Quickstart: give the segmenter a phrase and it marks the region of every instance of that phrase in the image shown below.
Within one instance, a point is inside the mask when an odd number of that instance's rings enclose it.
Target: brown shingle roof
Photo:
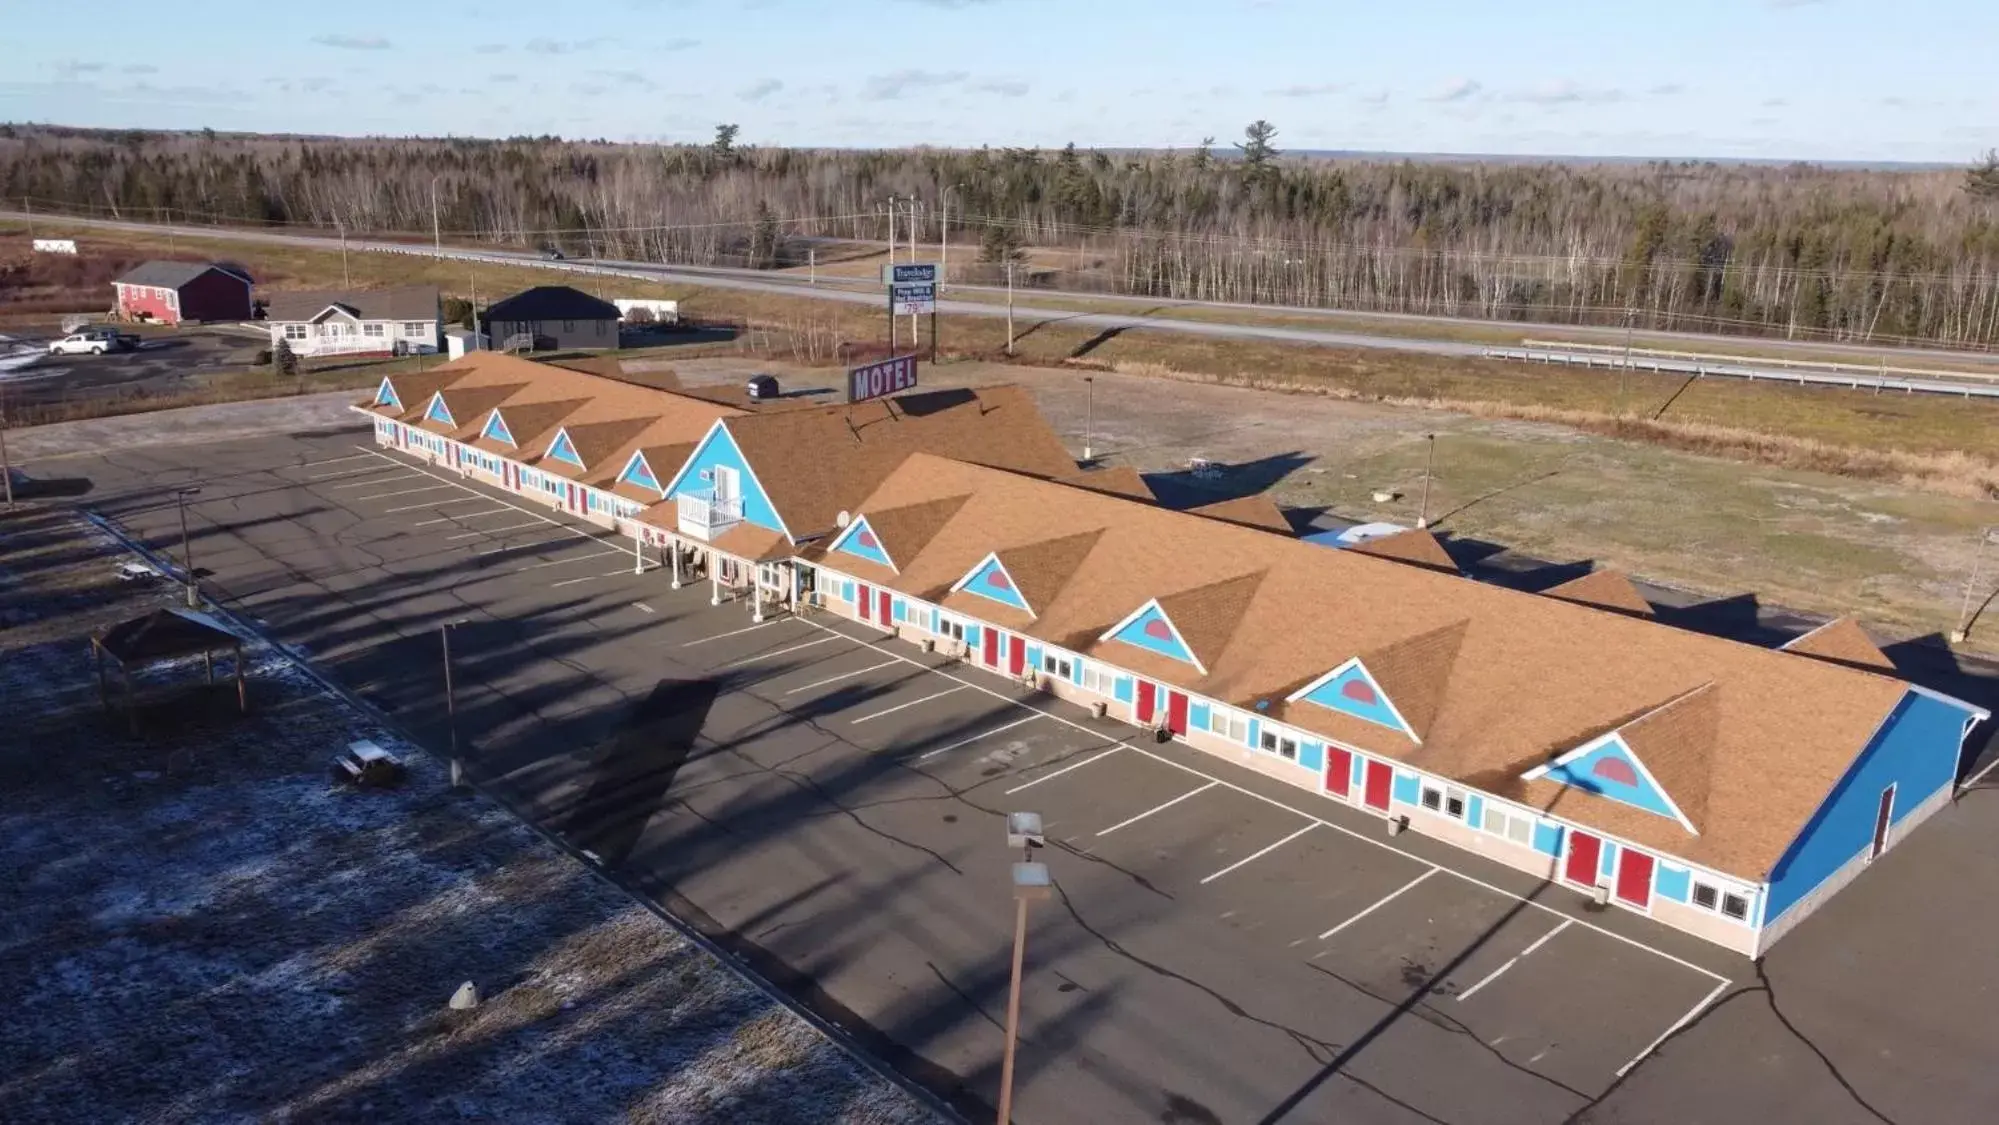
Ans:
[[[1782,645],[1784,651],[1851,667],[1895,673],[1894,664],[1873,642],[1854,620],[1842,617],[1829,622]]]
[[[1097,467],[1065,478],[1064,482],[1087,490],[1156,503],[1156,496],[1136,467],[1121,464]]]
[[[1258,493],[1187,509],[1188,513],[1243,526],[1259,528],[1284,534],[1293,534],[1293,529],[1289,521],[1277,504],[1266,493]]]
[[[1543,595],[1593,607],[1648,618],[1655,616],[1655,609],[1642,595],[1628,577],[1615,570],[1604,569],[1595,571],[1544,590]]]
[[[1460,573],[1457,566],[1434,535],[1423,529],[1407,529],[1390,535],[1364,541],[1349,548],[1353,552],[1452,574]]]
[[[893,561],[904,556],[915,558],[935,534],[962,506],[965,496],[956,496],[866,514],[866,522],[889,559]]]
[[[949,496],[967,497],[958,511],[886,585],[913,594],[949,585],[989,553],[1095,530],[1102,534],[1070,578],[1018,631],[1090,655],[1100,648],[1095,638],[1142,604],[1263,572],[1207,673],[1105,641],[1102,658],[1194,693],[1248,710],[1264,699],[1283,722],[1539,808],[1559,799],[1564,817],[1690,862],[1751,879],[1764,877],[1908,688],[1895,679],[1344,551],[918,453],[890,474],[858,510],[896,507]],[[1692,838],[1678,822],[1597,797],[1522,783],[1520,774],[1609,730],[1633,723],[1684,696],[1688,703],[1636,729],[1643,758],[1676,799],[1699,803],[1694,776],[1708,770],[1703,830]],[[1312,706],[1282,706],[1283,695],[1359,655],[1423,737],[1420,747],[1396,732]],[[1701,762],[1699,730],[1713,722],[1712,748]],[[1713,683],[1701,700],[1688,694]]]
[[[852,510],[913,451],[932,451],[964,461],[1052,478],[1074,474],[1075,463],[1022,387],[1000,386],[975,389],[938,391],[856,403],[730,418],[727,428],[792,537],[801,541],[833,532],[838,511]]]

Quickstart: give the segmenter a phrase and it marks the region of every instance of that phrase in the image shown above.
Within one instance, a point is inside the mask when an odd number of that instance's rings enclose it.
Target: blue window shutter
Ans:
[[[1260,720],[1253,718],[1249,721],[1247,736],[1247,744],[1252,747],[1260,747]]]
[[[1420,805],[1421,780],[1415,775],[1398,772],[1395,774],[1392,786],[1392,795],[1395,800],[1409,805]]]
[[[1606,876],[1612,875],[1615,871],[1617,859],[1618,846],[1607,840],[1602,845],[1600,856],[1600,873]]]
[[[853,581],[843,581],[842,586],[842,597],[844,601],[853,602],[855,597],[855,589]]]
[[[1114,682],[1114,688],[1113,695],[1115,700],[1125,703],[1132,703],[1134,699],[1134,680],[1128,676],[1118,676]]]
[[[1661,897],[1678,902],[1686,902],[1689,895],[1690,873],[1688,869],[1661,862],[1655,868],[1655,890]]]
[[[1555,856],[1561,855],[1562,831],[1560,826],[1537,821],[1535,828],[1533,842],[1534,849],[1546,855]]]
[[[1473,794],[1468,797],[1466,816],[1466,822],[1474,827],[1482,827],[1483,822],[1482,813],[1483,799],[1481,795]]]
[[[1211,724],[1211,705],[1205,702],[1194,702],[1190,704],[1188,724],[1191,729],[1207,731]]]
[[[1315,771],[1322,770],[1324,765],[1324,745],[1316,742],[1307,742],[1300,745],[1297,762],[1300,766]]]

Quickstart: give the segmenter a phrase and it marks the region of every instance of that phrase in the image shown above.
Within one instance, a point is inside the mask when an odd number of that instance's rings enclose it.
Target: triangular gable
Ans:
[[[830,545],[829,550],[849,554],[899,572],[880,539],[873,530],[866,517],[862,516],[850,523]]]
[[[1149,601],[1100,637],[1100,641],[1114,640],[1192,665],[1204,675],[1208,672],[1156,600]]]
[[[547,451],[547,457],[567,463],[579,468],[584,468],[585,466],[566,430],[558,430]]]
[[[1655,610],[1626,576],[1616,571],[1606,569],[1596,571],[1543,590],[1544,596],[1633,616],[1649,618],[1655,616]]]
[[[1309,683],[1288,697],[1288,702],[1304,701],[1390,729],[1421,741],[1359,657],[1354,657],[1317,680]]]
[[[510,447],[516,447],[516,443],[499,410],[495,409],[491,413],[481,433],[481,437],[503,443]]]
[[[744,498],[744,518],[750,523],[780,531],[792,543],[800,542],[789,530],[788,525],[765,489],[754,466],[750,463],[724,419],[718,417],[668,483],[663,495],[671,500],[683,490],[698,491],[707,486],[703,475],[718,464],[739,469],[743,475]]]
[[[1035,613],[996,554],[989,555],[977,566],[951,587],[951,592],[964,592],[976,594],[1030,614]]]
[[[357,309],[336,302],[327,306],[310,318],[309,323],[322,323],[328,316],[337,314],[353,320],[359,320],[359,314]]]
[[[424,415],[425,420],[453,427],[457,425],[443,397],[442,392],[437,392],[433,395]]]
[[[391,378],[384,377],[379,387],[374,403],[378,407],[387,405],[395,407],[399,411],[404,409],[399,397],[396,392]]]
[[[1406,529],[1389,535],[1368,539],[1349,548],[1353,553],[1386,559],[1443,573],[1456,574],[1461,572],[1436,536],[1427,530]]]
[[[1677,821],[1690,833],[1698,835],[1698,829],[1661,786],[1620,732],[1614,731],[1590,741],[1550,762],[1522,774],[1522,780],[1548,780]]]
[[[629,483],[664,494],[664,490],[659,483],[641,449],[633,453],[617,479],[617,483]]]
[[[1781,650],[1863,670],[1884,672],[1893,675],[1897,670],[1892,662],[1854,620],[1842,617],[1830,621],[1779,646]]]

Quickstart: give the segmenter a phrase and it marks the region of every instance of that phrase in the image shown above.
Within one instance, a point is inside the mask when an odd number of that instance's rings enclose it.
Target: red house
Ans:
[[[251,279],[236,268],[203,262],[148,261],[113,282],[116,293],[115,313],[122,319],[148,319],[172,325],[187,321],[238,321],[252,319]]]

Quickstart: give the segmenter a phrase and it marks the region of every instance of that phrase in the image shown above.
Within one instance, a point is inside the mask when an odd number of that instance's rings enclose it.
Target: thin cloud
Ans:
[[[1025,96],[1030,90],[1028,83],[1019,80],[995,79],[980,82],[972,85],[970,89],[979,92],[1014,98]]]
[[[741,100],[754,102],[761,101],[779,92],[784,88],[784,84],[781,80],[773,79],[763,79],[740,91],[738,95]]]
[[[1289,98],[1306,98],[1330,95],[1346,89],[1346,83],[1323,83],[1321,84],[1296,84],[1278,88],[1269,92],[1275,96]]]
[[[632,70],[618,70],[603,73],[603,77],[622,85],[648,88],[653,86],[652,80],[642,73]]]
[[[921,6],[947,10],[961,10],[990,5],[996,0],[905,0]]]
[[[372,51],[389,49],[392,45],[388,39],[380,36],[368,36],[344,34],[322,34],[313,37],[311,41],[317,45],[339,49]]]
[[[121,68],[121,72],[128,75],[149,75],[158,73],[158,67],[151,64],[140,63],[127,65]]]
[[[1629,100],[1629,95],[1621,89],[1583,87],[1567,80],[1544,84],[1508,95],[1506,100],[1544,106],[1612,104]]]
[[[1780,108],[1787,107],[1789,103],[1788,99],[1781,97],[1771,97],[1764,99],[1761,103],[1762,106],[1768,108]]]
[[[513,83],[519,81],[519,75],[511,72],[502,72],[490,75],[488,81],[492,83]]]
[[[1478,95],[1484,89],[1480,82],[1467,78],[1453,80],[1427,99],[1434,102],[1451,103],[1464,102]]]
[[[524,45],[526,50],[532,53],[547,55],[566,55],[591,49],[605,42],[605,37],[598,36],[585,39],[571,40],[558,40],[545,37],[538,37],[531,39]]]
[[[487,55],[503,53],[510,49],[508,45],[500,43],[479,44],[473,48],[474,53]]]
[[[899,99],[912,92],[960,84],[967,78],[966,72],[934,72],[917,69],[906,69],[888,74],[870,77],[863,86],[862,97],[866,100],[878,101]]]
[[[102,62],[80,61],[67,61],[57,65],[56,70],[58,74],[68,77],[73,77],[79,75],[102,73],[106,68]]]
[[[1685,91],[1685,85],[1678,83],[1665,83],[1651,86],[1646,92],[1652,96],[1667,97],[1677,95]]]
[[[1825,2],[1825,0],[1766,0],[1765,7],[1775,10],[1786,10],[1817,6]]]

